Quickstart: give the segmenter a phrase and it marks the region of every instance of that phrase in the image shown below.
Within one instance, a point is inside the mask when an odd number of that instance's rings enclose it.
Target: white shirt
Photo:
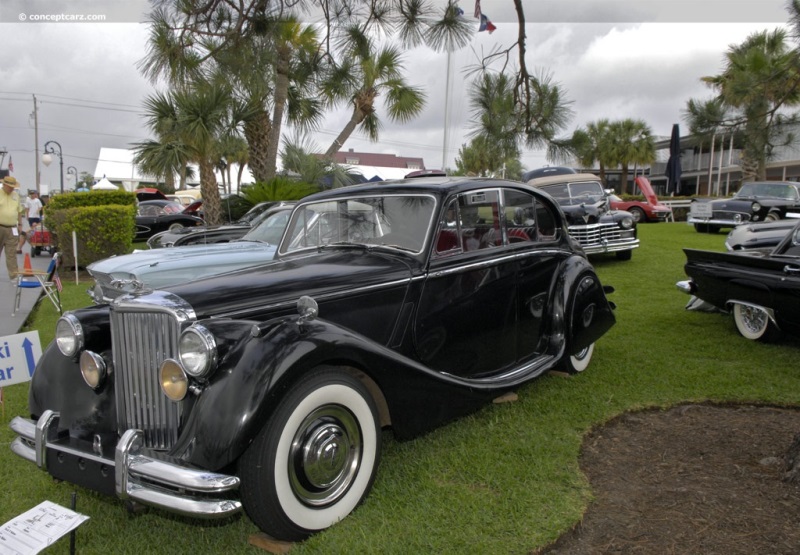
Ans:
[[[39,198],[28,198],[25,203],[27,210],[27,218],[40,218],[41,214],[42,204]]]

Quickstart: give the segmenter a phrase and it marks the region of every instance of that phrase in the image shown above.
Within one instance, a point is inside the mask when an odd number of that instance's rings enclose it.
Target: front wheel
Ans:
[[[301,379],[278,404],[274,412],[240,461],[241,495],[243,506],[250,519],[264,532],[278,540],[299,541],[334,524],[345,517],[359,505],[372,486],[380,459],[381,433],[376,405],[366,387],[360,381],[337,369],[325,367]]]
[[[775,338],[778,332],[777,329],[770,319],[766,311],[756,307],[736,303],[733,310],[734,318],[737,328],[740,334],[747,339],[767,342]]]
[[[594,347],[594,342],[587,347],[583,349],[574,355],[569,356],[565,358],[564,365],[566,371],[571,374],[581,373],[588,368],[592,358]]]
[[[630,207],[629,211],[633,217],[634,222],[638,223],[643,222],[647,220],[644,210],[638,207]]]
[[[617,251],[615,256],[619,260],[625,261],[630,260],[631,260],[633,251],[632,249],[628,250],[622,251]]]

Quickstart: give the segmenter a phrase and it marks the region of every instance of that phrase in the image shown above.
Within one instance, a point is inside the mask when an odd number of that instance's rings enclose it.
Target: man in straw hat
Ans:
[[[5,250],[6,262],[10,280],[14,280],[18,271],[16,252],[22,225],[24,210],[17,191],[19,184],[13,176],[5,176],[2,181],[2,193],[0,193],[0,251]]]

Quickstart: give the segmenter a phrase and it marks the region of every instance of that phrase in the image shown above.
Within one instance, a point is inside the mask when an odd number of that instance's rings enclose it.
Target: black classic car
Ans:
[[[752,249],[766,249],[771,250],[780,243],[785,236],[794,228],[798,221],[797,219],[784,219],[775,221],[743,224],[732,229],[728,234],[725,241],[726,248],[730,251]]]
[[[56,338],[39,360],[30,387],[28,418],[14,417],[12,450],[57,478],[133,502],[196,517],[223,517],[244,510],[254,523],[276,539],[299,540],[344,518],[365,498],[376,475],[381,451],[381,429],[391,427],[397,439],[411,438],[468,412],[554,368],[580,373],[590,363],[595,343],[614,323],[612,306],[590,262],[566,231],[562,213],[553,199],[520,183],[499,180],[425,177],[336,189],[307,197],[294,208],[273,262],[158,290],[140,290],[103,305],[67,312],[57,323]]]
[[[187,227],[199,226],[204,224],[204,219],[184,213],[184,207],[179,203],[168,200],[149,200],[138,203],[135,219],[136,230],[135,235],[135,240],[144,240],[159,232],[167,230],[173,231]]]
[[[789,217],[800,217],[800,184],[793,182],[771,181],[744,183],[732,198],[709,199],[693,199],[687,220],[698,232],[715,232],[722,228],[734,227],[746,223],[766,222],[775,221]]]
[[[611,209],[609,194],[603,187],[598,177],[592,174],[577,173],[569,174],[558,174],[530,179],[528,184],[547,192],[557,200],[565,214],[569,224],[569,233],[576,238],[587,254],[609,253],[614,252],[617,258],[623,260],[631,259],[633,249],[639,246],[635,218],[627,211]]]
[[[777,339],[782,331],[800,337],[800,223],[770,252],[759,250],[728,252],[719,252],[684,249],[687,259],[685,270],[690,279],[678,282],[677,286],[680,290],[693,296],[687,308],[703,308],[695,299],[724,312],[732,312],[737,329],[747,339],[767,341]]]
[[[276,201],[266,201],[258,204],[252,208],[238,220],[232,223],[214,226],[202,226],[163,231],[154,235],[147,240],[148,246],[152,249],[157,248],[219,243],[226,243],[241,238],[246,234],[256,225],[272,214],[293,205],[295,203]]]

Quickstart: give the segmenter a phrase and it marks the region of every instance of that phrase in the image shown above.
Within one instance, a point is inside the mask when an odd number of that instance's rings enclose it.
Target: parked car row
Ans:
[[[426,175],[393,182],[373,183],[320,192],[296,202],[261,207],[242,224],[161,235],[151,249],[92,263],[94,307],[67,312],[57,323],[56,338],[39,359],[30,388],[28,417],[14,417],[12,451],[57,478],[134,503],[189,516],[220,519],[243,511],[262,530],[276,539],[298,541],[345,518],[368,495],[380,462],[382,429],[390,427],[398,440],[410,439],[475,409],[555,368],[577,375],[589,367],[596,343],[615,323],[610,287],[601,283],[588,256],[610,253],[627,260],[639,245],[635,213],[611,208],[611,195],[593,175],[553,171],[531,178],[530,185],[512,181]],[[800,227],[794,227],[772,250],[746,249],[733,254],[686,249],[688,280],[678,286],[716,309],[730,311],[744,337],[766,340],[779,330],[799,333]]]

